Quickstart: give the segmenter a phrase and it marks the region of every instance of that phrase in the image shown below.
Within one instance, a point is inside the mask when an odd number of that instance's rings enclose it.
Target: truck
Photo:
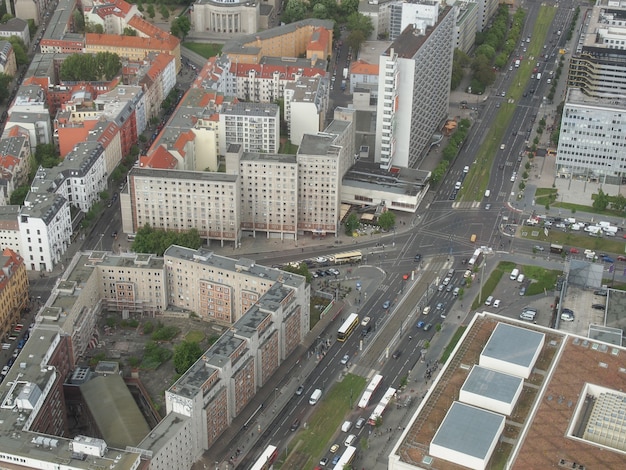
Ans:
[[[518,59],[516,60],[515,61],[515,67],[518,68],[519,68],[520,64],[520,60]]]
[[[346,66],[343,70],[343,78],[344,80],[348,78],[348,73],[349,71],[347,67]]]
[[[341,90],[344,91],[346,90],[346,80],[342,80],[341,85]]]

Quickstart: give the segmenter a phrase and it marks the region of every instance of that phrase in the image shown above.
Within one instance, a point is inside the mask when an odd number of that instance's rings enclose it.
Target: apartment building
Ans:
[[[84,52],[85,43],[83,35],[73,32],[73,13],[77,6],[77,0],[59,0],[51,14],[39,45],[39,51],[43,54],[50,54],[61,53],[65,54],[80,53]]]
[[[134,233],[146,224],[154,228],[179,231],[196,228],[202,238],[219,241],[223,245],[226,241],[238,243],[240,239],[241,212],[240,207],[240,178],[236,175],[214,172],[178,171],[143,168],[133,168],[128,175],[128,191],[121,194],[124,233]]]
[[[626,33],[626,1],[622,0],[615,1],[599,0],[587,15],[583,23],[579,41],[569,63],[567,86],[571,88],[579,88],[582,92],[591,97],[602,98],[623,98],[626,94],[626,41],[623,37]]]
[[[99,1],[97,0],[90,5],[89,2],[83,2],[84,16],[85,22],[94,25],[101,25],[105,34],[122,35],[132,17],[136,15],[141,15],[136,5],[119,0],[109,0]]]
[[[234,37],[223,46],[222,53],[227,55],[233,63],[260,64],[263,57],[309,57],[308,47],[315,52],[316,60],[324,60],[332,54],[332,37],[334,25],[333,21],[327,20],[320,20],[311,18],[272,28],[243,36]],[[327,34],[321,38],[315,34],[321,29],[326,30]],[[323,49],[320,43],[320,39],[324,40]],[[320,50],[325,50],[322,55]]]
[[[22,40],[26,47],[29,48],[31,41],[29,29],[27,21],[23,19],[17,17],[9,19],[6,23],[0,24],[0,37],[9,38],[12,36],[15,36]]]
[[[624,112],[626,105],[626,98],[600,98],[588,96],[579,89],[570,88],[567,93],[561,121],[559,139],[555,163],[558,176],[566,178],[580,177],[602,183],[621,184],[626,174],[626,155],[624,151],[626,144],[623,137],[623,130],[626,123]]]
[[[280,113],[278,105],[271,103],[246,103],[237,102],[222,106],[219,116],[219,153],[224,156],[228,143],[242,143],[244,151],[249,152],[277,153],[280,145]]]
[[[21,135],[17,132],[17,128],[13,128],[14,132],[10,132],[11,135],[4,139],[0,139],[0,205],[8,205],[12,192],[19,186],[27,183],[31,162],[31,156],[29,140],[25,135]]]
[[[259,233],[265,233],[267,238],[276,237],[281,239],[296,239],[298,226],[298,167],[296,155],[242,153],[240,145],[232,145],[227,155],[235,154],[239,164],[238,169],[241,182],[241,228],[243,233],[251,233],[254,238]]]
[[[0,73],[14,77],[17,72],[17,66],[14,48],[9,41],[0,41]]]
[[[323,130],[328,109],[330,83],[326,78],[318,77],[316,78],[300,78],[294,82],[287,83],[284,90],[284,118],[288,125],[290,142],[295,145],[300,145],[304,134],[314,134]]]
[[[14,251],[9,248],[4,248],[0,257],[0,338],[4,339],[8,336],[20,319],[23,311],[28,305],[29,293],[28,289],[29,285],[23,258]]]
[[[21,238],[19,230],[18,216],[21,207],[17,205],[0,205],[0,249],[8,248],[16,253],[21,255],[22,251],[21,242]]]
[[[455,3],[456,9],[457,19],[455,31],[456,37],[456,43],[455,47],[468,54],[474,46],[476,41],[476,34],[483,28],[479,28],[479,11],[478,4],[473,1],[460,1]]]
[[[439,10],[434,22],[424,30],[418,30],[410,24],[380,57],[379,66],[380,75],[378,93],[376,146],[375,161],[379,163],[381,168],[388,169],[393,165],[403,167],[414,167],[428,149],[433,135],[447,116],[449,98],[456,16],[452,7]]]

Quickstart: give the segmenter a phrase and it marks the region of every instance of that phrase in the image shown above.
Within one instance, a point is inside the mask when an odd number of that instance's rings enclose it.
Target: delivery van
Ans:
[[[352,422],[350,421],[344,421],[344,422],[341,428],[342,432],[349,432],[352,427]]]
[[[515,268],[516,269],[513,269],[510,275],[510,280],[516,280],[518,277],[519,273],[519,269]]]
[[[309,400],[309,404],[311,405],[315,405],[319,400],[320,399],[322,394],[322,390],[320,389],[316,389],[312,394]]]

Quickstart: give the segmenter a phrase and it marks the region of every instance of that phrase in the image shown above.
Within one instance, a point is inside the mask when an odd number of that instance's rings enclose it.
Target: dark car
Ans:
[[[602,261],[608,263],[614,263],[614,259],[609,256],[605,255],[603,256],[602,257]]]
[[[303,385],[299,385],[295,393],[296,395],[301,396],[304,391],[304,387]]]
[[[602,290],[598,290],[594,291],[594,295],[603,296],[607,297],[607,290],[603,289]]]
[[[368,324],[367,326],[362,329],[361,336],[363,337],[367,336],[370,332],[372,328],[372,326]]]
[[[415,263],[416,262],[420,262],[422,257],[422,255],[420,254],[416,254],[414,258]]]
[[[423,331],[428,331],[432,328],[432,324],[430,323],[429,323],[425,325],[423,329],[425,330]]]
[[[295,419],[290,428],[290,431],[296,431],[300,425],[300,421],[299,419]]]
[[[605,305],[603,304],[599,304],[595,303],[597,304],[592,304],[592,308],[598,310],[605,310]]]
[[[394,351],[394,353],[392,355],[393,358],[395,359],[399,358],[402,353],[402,351],[398,349],[399,350]]]
[[[332,465],[337,465],[337,464],[339,461],[341,457],[341,455],[337,455],[333,458],[332,463]]]

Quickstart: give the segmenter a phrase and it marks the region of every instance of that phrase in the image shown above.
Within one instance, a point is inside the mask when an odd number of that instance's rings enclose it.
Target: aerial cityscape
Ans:
[[[344,469],[378,470],[519,468],[614,469],[626,467],[626,350],[626,184],[626,1],[465,0],[192,0],[185,2],[102,0],[13,0],[0,6],[0,345],[0,467],[15,469],[205,470]]]

